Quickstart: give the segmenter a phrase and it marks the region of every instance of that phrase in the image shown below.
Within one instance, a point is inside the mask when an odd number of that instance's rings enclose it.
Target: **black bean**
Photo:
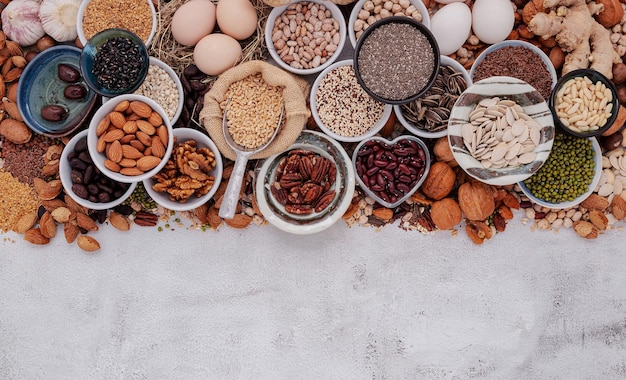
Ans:
[[[41,108],[41,116],[44,120],[52,122],[59,122],[65,120],[69,114],[64,106],[57,105],[47,105]]]
[[[62,63],[58,65],[57,70],[57,74],[60,79],[65,82],[70,83],[75,83],[79,81],[81,77],[79,70],[72,66],[71,65]]]
[[[64,90],[64,96],[65,98],[74,100],[83,99],[87,96],[87,90],[84,85],[80,84],[72,84],[67,86],[66,86]]]

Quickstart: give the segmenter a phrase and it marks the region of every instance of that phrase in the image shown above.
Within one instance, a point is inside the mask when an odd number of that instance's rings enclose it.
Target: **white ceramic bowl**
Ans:
[[[95,210],[104,210],[112,208],[124,202],[132,193],[136,187],[136,182],[128,184],[122,183],[121,186],[128,186],[128,189],[119,197],[109,202],[93,202],[78,196],[74,191],[72,187],[74,183],[71,176],[72,169],[70,165],[69,155],[75,151],[76,145],[80,140],[87,139],[88,130],[83,130],[71,138],[64,148],[61,155],[59,163],[59,175],[66,194],[70,196],[75,201],[82,206]]]
[[[356,136],[346,136],[340,135],[334,132],[326,125],[322,121],[318,113],[317,106],[316,94],[323,77],[336,68],[343,66],[353,66],[353,60],[342,60],[331,65],[324,70],[316,79],[310,91],[310,106],[312,115],[317,124],[322,131],[334,139],[343,142],[359,142],[373,136],[382,129],[389,118],[393,109],[393,106],[389,104],[384,104],[384,110],[380,119],[364,134]],[[355,78],[354,80],[356,85],[359,86]]]
[[[454,158],[462,169],[471,176],[480,181],[492,185],[508,185],[517,183],[526,179],[538,170],[548,158],[554,141],[555,129],[553,118],[547,103],[535,89],[524,81],[510,77],[490,77],[473,83],[457,100],[451,112],[448,130],[448,139]],[[539,143],[534,150],[536,156],[532,162],[518,166],[499,168],[486,168],[475,158],[471,154],[464,144],[462,129],[464,124],[468,124],[470,114],[481,100],[495,97],[512,100],[523,108],[525,114],[529,116],[541,126]]]
[[[596,138],[591,137],[588,138],[591,142],[594,153],[594,175],[587,191],[583,194],[570,201],[555,203],[548,202],[533,195],[533,193],[528,189],[524,183],[520,181],[518,184],[521,190],[532,202],[551,209],[567,209],[576,206],[585,200],[593,191],[599,183],[602,172],[602,153],[601,148]]]
[[[284,231],[295,234],[311,234],[325,230],[337,222],[349,208],[354,194],[355,184],[355,174],[350,158],[342,146],[336,141],[320,132],[304,130],[293,145],[284,152],[267,158],[263,163],[256,177],[255,192],[258,205],[265,219],[271,224]],[[336,190],[336,196],[329,206],[322,212],[299,216],[287,213],[282,205],[275,199],[270,190],[270,184],[274,182],[278,165],[282,158],[286,157],[289,151],[296,149],[302,149],[311,151],[333,161],[336,165],[337,170],[335,184],[330,189]]]
[[[196,141],[198,148],[208,148],[213,152],[216,163],[215,167],[210,173],[215,179],[213,185],[206,194],[199,197],[194,195],[188,198],[186,202],[180,202],[170,199],[169,195],[165,192],[159,192],[154,190],[152,186],[158,182],[153,177],[143,180],[144,187],[152,199],[157,203],[167,209],[175,211],[183,211],[195,209],[205,203],[213,197],[219,186],[221,181],[223,168],[221,156],[217,147],[209,137],[209,136],[202,132],[191,128],[175,128],[173,133],[177,143],[184,143],[185,141],[192,140]],[[176,143],[173,150],[176,151]]]
[[[87,7],[91,0],[83,0],[81,3],[77,12],[77,16],[76,25],[78,37],[80,41],[83,46],[87,44],[88,38],[85,36],[83,28],[83,19],[85,11]],[[148,47],[149,47],[156,33],[158,24],[156,8],[151,0],[147,0],[151,10],[152,16],[152,26],[151,31],[147,39],[143,43]]]
[[[417,127],[411,123],[403,116],[402,105],[393,105],[394,111],[399,123],[408,131],[413,134],[420,137],[435,139],[448,135],[447,128],[436,132],[431,132]],[[465,79],[468,88],[472,85],[472,81],[467,70],[457,61],[447,56],[442,55],[440,58],[440,66],[449,66],[457,72],[461,72],[463,77]],[[424,95],[424,96],[428,95],[428,92]]]
[[[556,85],[558,78],[554,66],[547,55],[540,49],[534,45],[528,42],[519,40],[506,40],[490,46],[481,53],[475,60],[470,69],[469,74],[474,82],[474,74],[476,69],[485,58],[489,54],[503,47],[524,47],[530,50],[539,56],[545,65],[550,74],[552,81],[552,89]],[[547,101],[548,97],[544,97]]]
[[[165,165],[171,153],[173,146],[173,129],[169,119],[160,105],[151,99],[144,96],[133,94],[124,94],[111,99],[100,107],[96,112],[90,122],[88,136],[88,149],[96,167],[108,177],[121,182],[138,182],[148,178],[159,172]],[[152,169],[140,175],[132,175],[134,176],[125,175],[109,170],[104,164],[105,158],[105,154],[97,151],[98,136],[96,134],[96,130],[99,123],[104,117],[114,110],[117,105],[124,100],[132,101],[137,100],[141,101],[147,104],[162,117],[163,125],[167,128],[168,134],[168,141],[165,154],[160,163]]]
[[[149,60],[150,65],[154,65],[161,68],[171,77],[175,84],[179,95],[177,108],[174,114],[170,119],[171,124],[174,125],[180,116],[182,112],[184,105],[184,90],[181,81],[179,77],[171,67],[160,60],[156,58],[151,56]],[[105,103],[111,98],[106,97],[102,97],[102,102]]]
[[[372,0],[360,0],[355,3],[350,14],[348,21],[348,37],[353,48],[355,48],[357,40],[356,35],[354,28],[354,24],[358,18],[358,13],[362,10],[365,3]],[[410,0],[410,2],[417,10],[422,15],[422,19],[421,23],[428,28],[430,28],[430,17],[428,11],[426,7],[421,0]]]
[[[347,31],[343,14],[337,5],[329,1],[321,0],[306,0],[306,1],[324,5],[331,13],[332,17],[339,22],[339,30],[340,40],[336,51],[331,56],[327,58],[326,62],[315,68],[305,69],[297,69],[291,66],[282,60],[274,46],[272,39],[272,32],[276,18],[280,16],[287,8],[291,4],[303,2],[298,0],[292,0],[289,4],[273,8],[267,19],[265,29],[265,42],[271,57],[280,67],[290,72],[300,75],[306,75],[318,73],[325,69],[337,60],[345,44]]]

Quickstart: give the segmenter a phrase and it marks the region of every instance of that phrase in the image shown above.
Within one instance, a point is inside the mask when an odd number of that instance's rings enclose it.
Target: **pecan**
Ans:
[[[313,208],[311,206],[307,205],[299,205],[289,204],[285,206],[285,211],[286,211],[292,214],[301,215],[311,214],[313,212]]]
[[[495,227],[498,232],[501,232],[505,231],[506,227],[506,221],[504,217],[499,213],[495,213],[493,216],[493,222]]]
[[[303,156],[301,160],[299,162],[299,171],[303,178],[307,178],[307,179],[311,177],[311,173],[313,166],[311,159],[309,156]]]
[[[328,173],[331,165],[330,161],[322,157],[317,157],[316,161],[311,173],[311,179],[314,183],[321,184],[324,179]]]
[[[279,188],[275,186],[271,186],[270,189],[271,193],[280,204],[286,204],[288,200],[288,194],[287,190],[283,188]]]
[[[298,186],[302,184],[302,179],[303,181],[302,175],[298,173],[284,173],[281,178],[279,182],[281,188],[289,189]]]
[[[135,213],[134,223],[140,226],[152,227],[157,225],[158,223],[158,216],[152,213],[144,211],[139,211]]]
[[[304,203],[311,204],[317,200],[322,193],[322,187],[311,182],[305,184],[301,187],[300,192],[303,197]]]
[[[315,212],[320,212],[324,210],[324,209],[328,207],[335,197],[336,193],[335,190],[330,190],[319,197],[314,206]]]

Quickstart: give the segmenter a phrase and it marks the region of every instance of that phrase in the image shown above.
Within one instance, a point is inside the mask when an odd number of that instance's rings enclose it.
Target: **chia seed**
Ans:
[[[95,55],[94,60],[93,72],[99,85],[110,90],[117,91],[130,87],[139,75],[144,62],[138,45],[128,38],[122,37],[116,37],[105,41]]]
[[[382,98],[395,101],[406,99],[418,93],[427,86],[434,69],[435,59],[432,47],[427,37],[419,30],[411,25],[400,23],[390,23],[379,26],[369,34],[363,42],[358,57],[358,67],[361,78],[366,87],[372,92]]]
[[[552,86],[552,79],[549,71],[541,57],[536,54],[531,50],[522,46],[505,46],[486,55],[478,64],[474,69],[473,78],[474,82],[493,76],[510,76],[525,81],[536,89],[546,100],[550,97]]]

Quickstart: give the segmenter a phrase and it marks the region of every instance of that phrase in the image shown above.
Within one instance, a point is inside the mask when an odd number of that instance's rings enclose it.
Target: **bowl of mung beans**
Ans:
[[[602,155],[601,148],[595,137],[581,138],[566,134],[560,130],[556,134],[552,151],[546,162],[539,170],[526,180],[518,183],[522,193],[533,202],[547,208],[556,209],[564,209],[576,206],[587,198],[592,193],[599,181],[602,173]]]
[[[77,12],[76,26],[79,41],[84,46],[94,35],[103,30],[111,28],[119,28],[128,30],[138,35],[145,45],[149,47],[156,33],[158,24],[156,9],[152,0],[84,0],[81,3]]]
[[[393,106],[398,122],[409,132],[422,138],[439,138],[447,135],[448,122],[452,108],[458,97],[473,83],[468,72],[458,61],[447,56],[441,56],[441,62],[436,80],[425,94],[412,102]]]
[[[99,32],[91,38],[83,48],[80,58],[80,68],[85,82],[90,88],[101,96],[110,98],[123,94],[132,93],[140,87],[147,75],[150,64],[146,46],[137,35],[124,29],[112,28]]]
[[[548,103],[554,117],[555,124],[571,135],[579,137],[589,137],[599,135],[611,127],[617,117],[619,102],[616,88],[612,81],[598,71],[591,69],[579,69],[564,74],[557,82]]]
[[[391,115],[392,106],[378,101],[371,97],[358,83],[354,71],[352,60],[344,60],[332,64],[319,75],[312,86],[310,97],[311,113],[316,123],[322,131],[334,139],[344,142],[358,142],[375,135],[381,130]]]
[[[389,104],[402,104],[410,102],[422,96],[433,84],[437,76],[440,63],[440,57],[439,48],[434,36],[425,25],[411,18],[404,16],[390,16],[377,21],[368,27],[357,42],[354,52],[354,68],[358,82],[370,96],[381,102]]]
[[[302,1],[293,1],[286,5],[273,8],[268,17],[265,29],[265,41],[272,59],[282,68],[298,75],[307,75],[319,73],[337,60],[345,44],[347,31],[342,12],[336,4],[323,0],[306,0]]]
[[[348,22],[348,37],[352,46],[356,47],[356,42],[367,28],[376,21],[382,18],[402,15],[412,18],[430,28],[430,17],[427,8],[421,0],[360,0],[355,3],[350,15]]]

